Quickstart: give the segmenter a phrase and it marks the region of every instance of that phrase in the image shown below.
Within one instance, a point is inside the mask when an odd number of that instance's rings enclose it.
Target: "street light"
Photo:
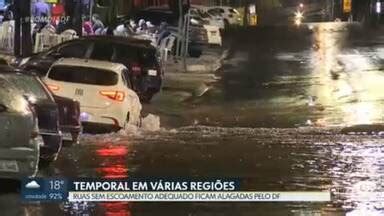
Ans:
[[[376,13],[379,14],[381,13],[381,1],[377,1],[376,4]]]
[[[303,22],[299,19],[296,19],[295,21],[295,25],[300,26],[302,23]]]
[[[295,25],[300,26],[302,24],[302,20],[304,17],[303,13],[299,11],[298,11],[296,12],[295,13]]]
[[[298,10],[295,14],[295,18],[298,19],[302,19],[303,17],[303,13],[299,11]]]

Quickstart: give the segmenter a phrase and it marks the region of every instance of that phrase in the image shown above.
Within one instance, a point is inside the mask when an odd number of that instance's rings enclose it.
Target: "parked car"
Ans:
[[[145,102],[149,102],[154,95],[160,91],[162,85],[163,73],[159,60],[156,48],[150,45],[150,41],[123,37],[112,36],[91,36],[89,37],[84,37],[66,42],[58,45],[46,51],[24,59],[20,60],[19,66],[25,70],[29,71],[33,71],[37,73],[41,76],[45,76],[52,64],[60,58],[68,58],[72,57],[77,58],[90,59],[115,62],[123,64],[128,68],[131,75],[135,77],[135,82],[133,88],[140,97],[141,101]]]
[[[225,6],[212,6],[214,7],[206,8],[206,10],[207,12],[215,16],[221,16],[224,20],[224,22],[226,26],[233,25],[237,25],[241,24],[242,21],[240,13],[234,8]]]
[[[0,117],[1,121],[0,128],[0,178],[13,179],[20,179],[26,177],[34,177],[38,171],[39,155],[40,149],[37,118],[29,104],[11,83],[4,79],[0,79]]]
[[[92,60],[71,58],[65,58],[59,60],[52,65],[44,79],[44,81],[51,90],[57,95],[64,97],[68,97],[79,101],[81,106],[79,111],[81,111],[80,118],[85,129],[106,129],[115,131],[124,128],[130,124],[139,124],[140,120],[141,104],[138,96],[132,89],[132,78],[127,67],[122,64],[103,61]]]
[[[192,17],[198,17],[203,20],[205,21],[204,25],[209,25],[216,26],[221,30],[225,29],[225,25],[223,17],[219,15],[213,15],[207,12],[202,10],[197,7],[193,7],[189,9]]]
[[[36,113],[38,120],[39,133],[42,137],[44,142],[40,149],[40,160],[50,162],[56,160],[57,156],[61,149],[62,145],[62,137],[61,132],[59,129],[59,123],[58,119],[59,117],[57,105],[52,98],[42,86],[44,86],[37,80],[31,76],[25,75],[18,73],[6,73],[5,74],[3,70],[0,75],[0,79],[4,79],[12,83],[15,87],[27,100],[33,107],[33,108]]]
[[[212,25],[204,25],[205,30],[206,29],[208,36],[208,43],[212,45],[217,45],[222,46],[222,40],[221,33],[219,27]]]
[[[193,21],[197,23],[201,23],[204,29],[206,30],[207,34],[208,44],[220,45],[221,46],[222,45],[222,41],[220,28],[219,25],[215,25],[215,23],[211,24],[212,22],[208,19],[206,19],[202,18],[200,14],[195,11],[199,11],[196,9],[191,9],[190,11],[191,17],[191,21]]]
[[[37,115],[39,124],[39,132],[44,141],[44,145],[42,146],[40,151],[41,159],[46,162],[50,162],[56,160],[62,146],[63,134],[65,134],[65,140],[77,143],[81,129],[79,118],[79,103],[70,99],[54,96],[50,92],[40,79],[40,78],[34,75],[28,74],[20,70],[16,70],[9,67],[6,68],[2,67],[0,74],[0,78],[5,79],[13,84],[29,102],[33,107]]]

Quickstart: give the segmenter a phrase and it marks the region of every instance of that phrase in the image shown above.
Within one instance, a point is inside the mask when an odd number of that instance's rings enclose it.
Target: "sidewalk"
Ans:
[[[216,71],[220,69],[223,61],[228,54],[228,50],[223,50],[220,48],[208,48],[210,49],[204,50],[203,55],[198,58],[187,58],[186,62],[187,70],[186,72],[184,69],[182,60],[176,61],[171,57],[170,58],[166,65],[163,86],[164,90],[177,91],[184,91],[195,96],[200,96],[206,92],[211,84],[220,80],[219,76],[215,75]]]

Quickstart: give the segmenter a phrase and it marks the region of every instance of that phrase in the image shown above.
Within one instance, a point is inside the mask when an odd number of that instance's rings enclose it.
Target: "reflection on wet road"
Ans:
[[[366,191],[384,191],[384,151],[383,132],[364,134],[341,134],[337,126],[360,124],[383,123],[384,79],[382,68],[384,56],[384,49],[375,32],[364,34],[365,30],[358,27],[341,24],[324,24],[314,26],[311,31],[280,27],[236,33],[230,56],[220,73],[223,81],[202,97],[179,104],[152,103],[151,111],[161,114],[163,129],[153,132],[138,130],[105,135],[85,136],[79,145],[63,149],[63,153],[54,165],[41,171],[39,176],[94,177],[114,178],[151,176],[238,177],[243,179],[243,183],[248,190],[271,191],[331,190],[335,195],[331,203],[127,203],[99,203],[31,204],[20,205],[15,192],[0,194],[0,209],[10,210],[4,214],[46,215],[170,215],[253,215],[384,215],[384,201],[367,197]]]
[[[308,203],[281,203],[277,204],[243,203],[208,203],[106,203],[98,204],[86,203],[58,206],[59,211],[69,212],[80,211],[86,214],[93,213],[111,215],[235,215],[314,215],[342,215],[346,212],[352,215],[362,215],[357,212],[367,212],[384,213],[383,201],[372,202],[364,196],[363,188],[371,187],[375,191],[384,191],[383,181],[384,173],[382,168],[384,160],[383,138],[381,134],[367,135],[341,135],[337,129],[316,129],[312,128],[282,129],[219,128],[198,126],[181,128],[177,130],[153,132],[144,132],[138,136],[129,136],[129,143],[126,136],[116,137],[112,135],[105,135],[76,147],[65,149],[64,156],[56,164],[55,175],[66,176],[65,167],[80,167],[72,172],[82,176],[98,177],[102,176],[113,177],[128,175],[133,177],[144,176],[208,176],[239,177],[243,179],[243,185],[251,190],[260,191],[264,190],[303,191],[332,190],[335,196],[331,203],[312,204]],[[54,211],[46,206],[42,204],[42,210],[49,212]],[[112,141],[116,146],[109,145]]]
[[[383,66],[383,43],[378,32],[368,32],[357,25],[350,25],[334,23],[325,23],[312,26],[310,30],[296,30],[280,28],[271,28],[241,32],[233,42],[231,58],[226,62],[220,73],[223,77],[223,81],[204,97],[196,100],[191,104],[186,104],[186,109],[180,111],[180,119],[186,119],[206,125],[230,127],[234,126],[253,127],[294,127],[300,125],[310,125],[323,126],[383,123],[384,88],[382,84],[384,80]]]

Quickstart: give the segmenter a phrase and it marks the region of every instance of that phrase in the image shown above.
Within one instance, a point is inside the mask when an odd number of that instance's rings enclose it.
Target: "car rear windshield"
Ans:
[[[53,80],[74,83],[79,83],[83,84],[96,85],[109,86],[117,84],[118,80],[118,75],[112,71],[94,68],[75,66],[55,66],[50,70],[48,77]]]
[[[17,89],[19,89],[23,95],[31,95],[35,97],[37,99],[41,99],[45,100],[46,99],[50,99],[47,92],[46,91],[41,83],[35,77],[26,75],[18,74],[6,74],[8,75],[3,75],[7,80],[14,84]]]

